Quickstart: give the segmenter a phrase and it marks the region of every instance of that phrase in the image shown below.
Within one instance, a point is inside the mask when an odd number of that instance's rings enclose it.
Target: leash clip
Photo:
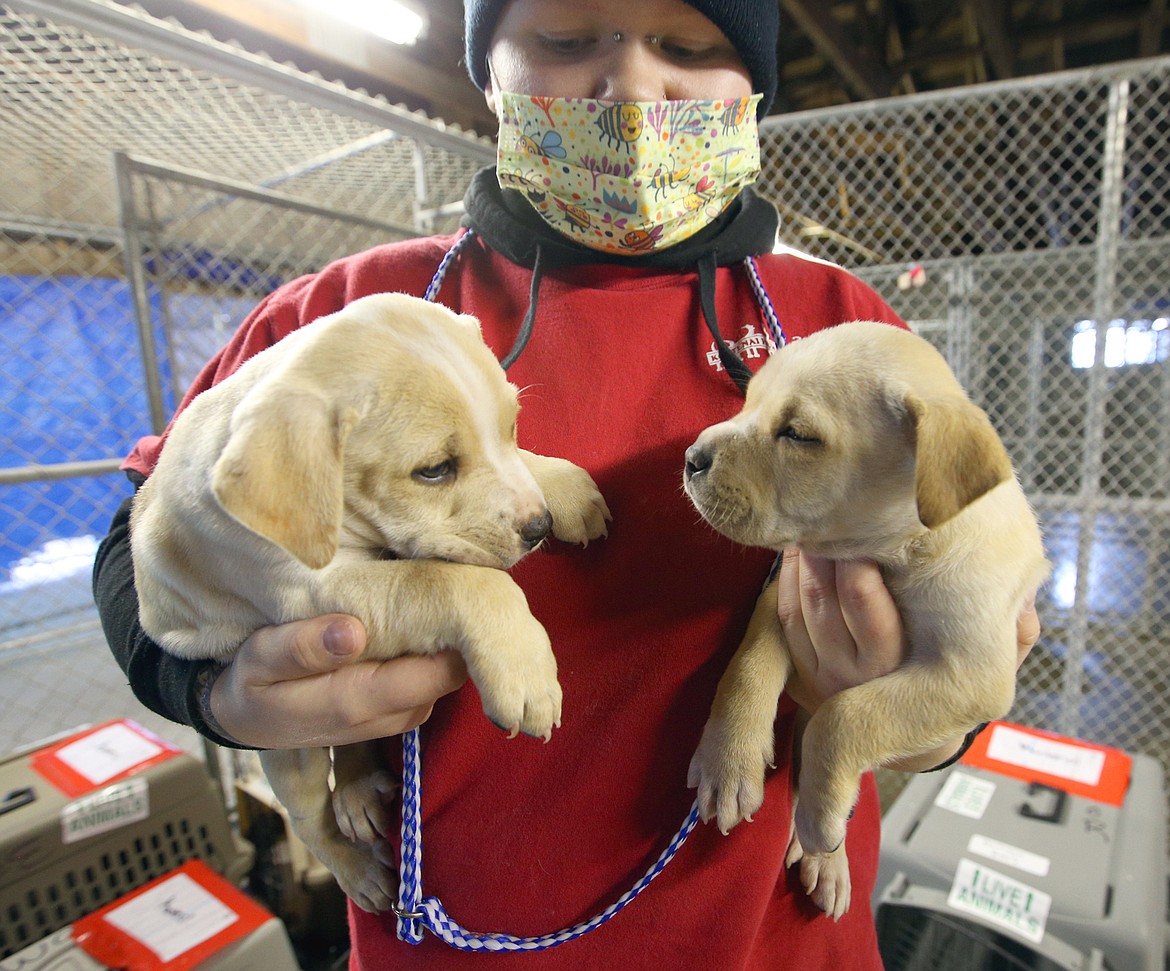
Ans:
[[[404,905],[396,903],[391,903],[390,909],[395,916],[401,920],[421,920],[426,916],[424,911],[418,910],[407,910]]]

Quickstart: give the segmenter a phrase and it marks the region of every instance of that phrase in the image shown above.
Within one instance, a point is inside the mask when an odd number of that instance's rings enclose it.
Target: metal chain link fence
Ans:
[[[22,0],[0,5],[0,359],[0,450],[0,753],[78,724],[132,714],[160,733],[198,753],[197,740],[137,706],[103,644],[90,594],[90,570],[97,544],[130,487],[117,465],[141,435],[160,429],[195,372],[263,295],[282,282],[377,242],[455,228],[470,175],[495,156],[488,141],[104,0]]]
[[[1026,661],[1012,718],[1018,722],[1153,755],[1170,770],[1170,669],[1166,636],[1170,603],[1170,60],[1160,60],[795,115],[765,123],[763,192],[775,200],[784,217],[781,235],[788,244],[850,267],[883,294],[900,314],[945,353],[974,399],[990,412],[1044,526],[1054,576],[1038,597],[1045,635]],[[883,798],[895,796],[905,777],[883,773]]]
[[[0,343],[4,372],[0,419],[5,428],[0,541],[0,749],[89,718],[126,713],[120,673],[83,697],[48,677],[34,690],[14,666],[35,647],[43,671],[68,644],[104,652],[88,597],[93,546],[128,487],[114,467],[139,436],[159,427],[198,368],[264,294],[285,280],[374,243],[452,227],[470,174],[494,156],[489,143],[101,0],[13,0],[0,8],[0,75],[5,172],[0,181]],[[762,127],[764,170],[759,187],[782,211],[782,242],[854,269],[945,353],[976,400],[991,412],[1043,522],[1055,576],[1039,597],[1045,635],[1024,666],[1013,720],[1154,755],[1170,769],[1170,677],[1163,637],[1170,608],[1170,59],[768,119]],[[893,797],[901,779],[885,774],[882,794]]]

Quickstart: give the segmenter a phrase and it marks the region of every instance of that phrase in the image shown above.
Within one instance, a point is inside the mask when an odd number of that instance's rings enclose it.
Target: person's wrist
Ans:
[[[196,703],[198,714],[206,728],[225,741],[234,745],[242,744],[223,727],[216,715],[213,705],[213,690],[219,678],[226,669],[224,665],[208,664],[200,671],[196,680]]]

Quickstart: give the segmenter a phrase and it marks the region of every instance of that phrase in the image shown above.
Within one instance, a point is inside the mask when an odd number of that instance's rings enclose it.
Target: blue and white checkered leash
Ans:
[[[536,937],[521,937],[498,933],[474,933],[463,928],[449,917],[437,896],[422,897],[421,777],[418,728],[403,734],[403,770],[400,881],[398,903],[391,908],[397,917],[397,935],[400,940],[416,945],[422,943],[426,929],[456,949],[473,952],[536,951],[548,949],[575,939],[607,922],[645,890],[677,853],[699,821],[697,800],[683,823],[664,851],[635,885],[614,903],[594,917],[562,930]],[[759,277],[754,259],[749,257],[743,261],[766,324],[765,333],[770,354],[784,345],[785,339],[772,303]],[[424,296],[428,300],[434,301],[448,269],[460,250],[475,234],[469,231],[446,254]]]
[[[575,939],[607,922],[638,896],[661,872],[681,847],[699,820],[697,804],[693,805],[686,820],[667,848],[632,889],[595,917],[554,933],[528,938],[504,934],[470,932],[452,920],[437,897],[422,897],[422,852],[421,837],[418,732],[417,728],[403,736],[403,807],[399,902],[393,909],[398,918],[397,937],[414,945],[422,942],[426,928],[451,946],[463,951],[529,951],[544,950]]]

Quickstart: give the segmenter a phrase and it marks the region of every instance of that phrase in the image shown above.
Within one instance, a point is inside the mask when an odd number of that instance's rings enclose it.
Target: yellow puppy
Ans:
[[[142,626],[165,649],[181,657],[226,659],[259,627],[340,611],[359,617],[368,631],[367,658],[459,648],[491,721],[506,729],[546,739],[561,717],[561,692],[549,639],[506,570],[551,533],[575,544],[605,535],[609,511],[589,474],[566,461],[527,453],[516,446],[517,394],[483,340],[476,320],[406,295],[382,294],[362,299],[293,333],[196,398],[174,423],[157,467],[134,500],[131,535]],[[328,749],[264,752],[260,758],[277,797],[289,811],[295,831],[353,899],[366,910],[384,910],[397,895],[393,876],[374,857],[370,844],[384,815],[377,800],[386,780],[368,775],[339,749],[335,811],[330,808]]]
[[[741,414],[705,430],[686,454],[685,489],[700,512],[715,529],[737,542],[779,550],[793,546],[830,558],[876,560],[902,614],[911,655],[895,672],[835,695],[809,719],[800,743],[798,793],[789,863],[801,860],[803,885],[822,909],[837,919],[848,909],[850,886],[844,840],[861,773],[889,761],[921,754],[1007,712],[1013,701],[1017,660],[1016,620],[1026,598],[1048,574],[1039,529],[1007,455],[986,414],[969,401],[942,357],[929,343],[895,326],[853,321],[788,344],[751,381]],[[761,807],[765,771],[773,762],[773,720],[792,666],[778,619],[775,581],[762,594],[743,641],[722,680],[689,773],[704,819],[716,818],[724,833]]]

